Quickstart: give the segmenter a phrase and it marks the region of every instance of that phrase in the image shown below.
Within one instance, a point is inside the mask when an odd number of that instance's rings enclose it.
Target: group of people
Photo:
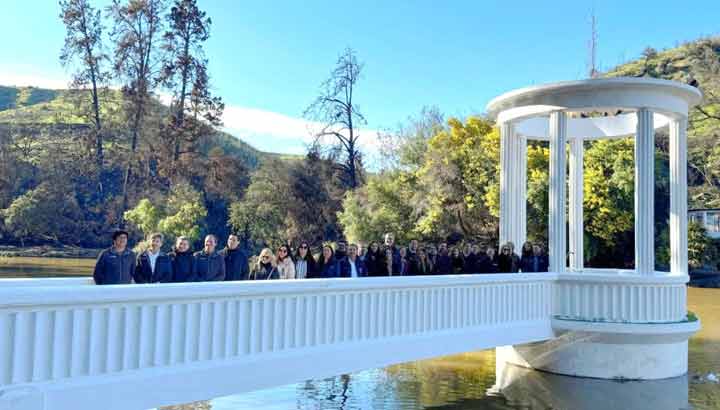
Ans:
[[[295,250],[286,244],[280,245],[275,252],[265,247],[257,257],[250,258],[241,248],[237,235],[229,235],[225,249],[217,250],[217,238],[213,235],[206,235],[202,251],[192,252],[189,238],[181,237],[177,238],[173,251],[167,254],[162,251],[164,236],[158,232],[149,235],[147,249],[137,255],[128,248],[128,232],[117,231],[112,236],[113,244],[99,255],[93,274],[96,284],[158,283],[318,278],[396,276],[439,275],[469,273],[545,272],[548,268],[548,260],[541,245],[526,242],[517,256],[512,241],[502,245],[498,254],[493,246],[483,249],[480,245],[467,243],[461,247],[448,247],[447,243],[420,245],[417,240],[411,240],[407,247],[396,246],[394,235],[389,233],[385,235],[383,243],[373,242],[366,247],[338,240],[336,248],[329,244],[323,245],[317,258],[313,255],[309,242],[301,242]]]

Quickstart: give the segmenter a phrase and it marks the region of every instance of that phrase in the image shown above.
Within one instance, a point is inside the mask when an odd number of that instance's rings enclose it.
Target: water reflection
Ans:
[[[535,371],[511,365],[498,366],[496,378],[497,382],[488,392],[489,396],[503,396],[510,408],[535,409],[572,409],[595,410],[619,409],[630,410],[669,410],[688,409],[688,377],[681,377],[663,380],[643,381],[619,381],[577,378],[557,375]],[[443,409],[473,408],[473,406],[458,407],[451,405],[439,407]]]

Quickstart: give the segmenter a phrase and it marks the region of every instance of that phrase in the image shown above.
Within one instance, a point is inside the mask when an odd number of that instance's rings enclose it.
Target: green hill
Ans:
[[[688,143],[688,159],[690,166],[688,174],[689,186],[689,204],[691,208],[720,207],[720,37],[712,37],[689,42],[674,48],[659,51],[648,47],[639,58],[618,66],[608,71],[605,76],[612,77],[624,76],[637,77],[647,76],[677,81],[697,87],[704,92],[704,101],[689,112]]]
[[[68,90],[54,90],[31,87],[0,86],[0,125],[21,125],[26,129],[43,124],[52,124],[61,129],[63,124],[74,125],[87,123],[79,108],[79,99],[88,97],[86,93]],[[277,154],[261,152],[238,138],[224,132],[219,131],[210,138],[213,146],[203,148],[203,153],[208,153],[212,148],[219,147],[226,153],[242,160],[251,169],[255,169],[263,158],[269,156],[276,158]],[[117,117],[116,113],[120,111],[121,96],[119,92],[111,90],[106,93],[103,109],[103,116]],[[167,108],[156,102],[152,107],[155,114],[164,112]]]

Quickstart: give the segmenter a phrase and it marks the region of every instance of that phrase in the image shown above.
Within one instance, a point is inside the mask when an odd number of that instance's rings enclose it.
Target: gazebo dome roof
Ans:
[[[488,115],[499,123],[514,121],[518,133],[533,138],[547,138],[547,121],[543,117],[554,111],[579,112],[620,112],[627,113],[642,108],[648,108],[656,114],[654,123],[657,129],[668,124],[668,118],[687,117],[689,108],[699,103],[702,99],[702,93],[694,87],[673,81],[651,78],[621,77],[562,82],[526,87],[503,94],[492,100],[487,106]],[[609,116],[568,119],[568,138],[604,138],[630,135],[635,132],[636,116],[632,114],[622,114]]]

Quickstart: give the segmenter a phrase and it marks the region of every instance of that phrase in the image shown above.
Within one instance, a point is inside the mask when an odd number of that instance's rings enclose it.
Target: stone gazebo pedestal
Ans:
[[[526,193],[527,139],[550,140],[549,207],[549,267],[560,277],[555,294],[553,328],[559,338],[551,341],[521,346],[498,348],[498,360],[556,373],[584,377],[630,379],[658,379],[684,375],[687,371],[687,340],[700,326],[698,321],[688,323],[686,314],[687,252],[687,111],[702,100],[702,95],[697,89],[677,82],[644,78],[613,78],[554,83],[520,89],[499,96],[488,104],[488,113],[497,120],[501,130],[501,179],[500,242],[512,241],[519,247],[526,239]],[[635,135],[635,269],[631,271],[583,268],[583,141],[605,138],[621,138]],[[654,130],[668,126],[670,138],[670,272],[655,272],[654,249]],[[566,206],[566,186],[569,178],[569,206]],[[606,117],[596,113],[612,113]],[[569,144],[569,159],[565,152]]]

